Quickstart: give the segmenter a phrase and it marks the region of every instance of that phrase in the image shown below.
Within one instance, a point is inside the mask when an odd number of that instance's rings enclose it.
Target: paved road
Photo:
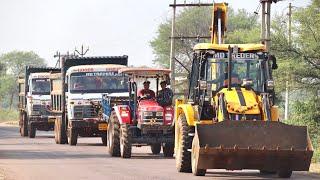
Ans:
[[[74,147],[67,145],[55,145],[52,133],[43,132],[39,133],[35,139],[23,138],[19,136],[17,127],[0,125],[0,179],[19,180],[39,180],[50,179],[54,180],[65,179],[67,180],[72,179],[78,180],[85,179],[92,179],[96,180],[105,179],[185,179],[199,179],[203,180],[215,178],[222,179],[273,179],[277,176],[263,176],[259,175],[258,171],[227,171],[219,170],[209,171],[205,177],[195,177],[191,174],[176,172],[174,159],[151,155],[149,147],[139,148],[133,148],[133,157],[129,159],[113,158],[108,155],[105,147],[100,145],[100,138],[81,138],[78,145]],[[293,174],[292,179],[320,179],[320,176],[310,173],[300,172]]]

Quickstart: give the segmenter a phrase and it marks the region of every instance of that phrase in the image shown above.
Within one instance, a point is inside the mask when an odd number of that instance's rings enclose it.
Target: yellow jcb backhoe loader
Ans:
[[[287,125],[279,121],[278,107],[273,104],[275,96],[272,70],[277,68],[275,57],[267,53],[263,44],[219,44],[223,42],[222,36],[226,20],[226,4],[215,4],[214,11],[213,27],[217,27],[212,34],[212,42],[197,44],[194,48],[194,55],[191,73],[189,77],[189,91],[187,100],[177,99],[175,105],[175,144],[176,166],[179,172],[191,172],[199,177],[205,175],[207,169],[225,169],[229,170],[256,169],[263,173],[278,173],[278,177],[289,178],[293,171],[308,171],[313,153],[313,149],[308,134],[307,127]]]

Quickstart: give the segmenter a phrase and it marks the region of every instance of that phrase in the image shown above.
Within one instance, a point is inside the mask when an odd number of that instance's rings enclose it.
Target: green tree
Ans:
[[[13,51],[8,53],[7,53],[0,56],[0,64],[2,68],[2,76],[0,79],[0,99],[1,107],[9,108],[11,109],[14,103],[15,105],[16,103],[16,98],[15,94],[17,94],[17,84],[16,82],[19,76],[23,76],[24,72],[25,66],[31,65],[32,66],[45,66],[46,64],[43,58],[41,58],[35,53],[31,51],[27,52],[23,51]]]

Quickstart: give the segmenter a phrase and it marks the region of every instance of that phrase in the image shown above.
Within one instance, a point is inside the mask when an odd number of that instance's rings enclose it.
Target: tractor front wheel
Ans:
[[[162,145],[164,157],[173,157],[174,151],[174,144],[172,143],[165,143]]]
[[[154,143],[156,144],[151,144],[151,148],[152,154],[156,155],[160,153],[161,149],[161,144],[159,143]]]
[[[120,143],[121,157],[124,158],[130,158],[131,156],[131,152],[132,148],[131,141],[130,133],[127,125],[126,124],[122,124],[121,126],[120,135]]]

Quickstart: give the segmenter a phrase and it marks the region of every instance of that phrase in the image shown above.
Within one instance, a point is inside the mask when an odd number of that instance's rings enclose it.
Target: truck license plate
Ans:
[[[99,124],[98,127],[99,130],[106,131],[108,127],[108,124],[104,123],[103,124]]]

